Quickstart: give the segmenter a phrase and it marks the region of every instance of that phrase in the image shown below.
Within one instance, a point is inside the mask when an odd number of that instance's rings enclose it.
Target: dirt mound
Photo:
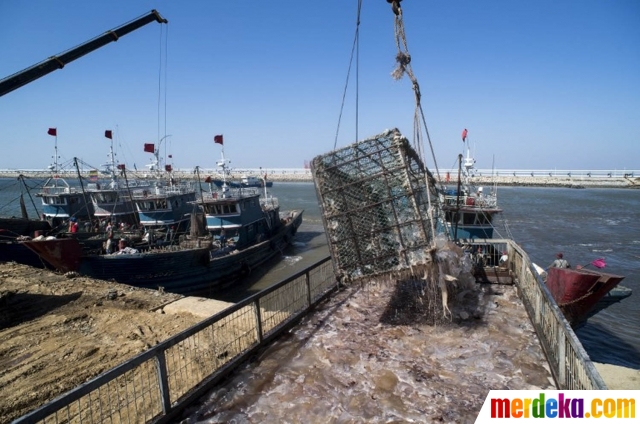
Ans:
[[[0,263],[0,423],[9,422],[85,382],[196,323],[203,319],[187,313],[164,314],[161,307],[183,296],[136,288],[112,282],[69,276],[13,263]]]

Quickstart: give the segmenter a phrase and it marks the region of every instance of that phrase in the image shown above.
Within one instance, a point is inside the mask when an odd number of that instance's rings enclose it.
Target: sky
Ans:
[[[416,102],[409,79],[393,80],[395,60],[394,16],[386,0],[362,0],[358,56],[347,79],[357,20],[358,0],[196,1],[111,0],[107,2],[59,0],[0,0],[0,78],[5,78],[156,9],[169,22],[167,26],[152,22],[0,98],[0,169],[43,169],[52,163],[55,143],[47,128],[56,127],[59,163],[67,163],[76,157],[83,163],[97,168],[108,159],[110,144],[103,131],[112,129],[117,161],[141,168],[152,160],[143,143],[161,143],[161,152],[175,168],[214,168],[222,147],[212,141],[215,135],[223,134],[225,155],[235,168],[302,168],[307,160],[395,127],[412,140]],[[405,0],[401,3],[412,69],[420,85],[423,112],[438,166],[443,170],[455,168],[457,155],[463,152],[462,131],[465,127],[478,169],[640,169],[640,3],[636,0],[551,0],[525,1],[499,0]],[[434,167],[429,150],[425,162]]]

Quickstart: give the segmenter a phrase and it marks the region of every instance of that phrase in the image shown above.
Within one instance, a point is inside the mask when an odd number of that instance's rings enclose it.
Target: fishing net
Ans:
[[[363,279],[390,277],[397,279],[423,275],[433,261],[434,248],[433,243],[437,209],[433,207],[437,201],[435,181],[407,140],[396,128],[365,140],[314,158],[311,169],[321,207],[330,250],[336,273],[342,281],[351,282]]]

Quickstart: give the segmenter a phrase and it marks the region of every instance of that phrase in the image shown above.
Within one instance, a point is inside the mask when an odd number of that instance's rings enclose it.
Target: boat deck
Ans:
[[[203,397],[199,406],[190,408],[185,417],[207,418],[213,422],[264,422],[358,422],[474,422],[489,389],[556,389],[555,384],[537,336],[514,286],[478,284],[457,294],[451,322],[437,325],[425,324],[425,315],[415,296],[415,282],[398,284],[371,284],[342,291],[323,304],[300,325],[272,345],[255,361],[245,366],[225,384]]]

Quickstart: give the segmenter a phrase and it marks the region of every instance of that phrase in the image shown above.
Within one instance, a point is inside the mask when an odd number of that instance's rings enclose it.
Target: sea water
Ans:
[[[494,237],[512,237],[529,255],[532,261],[543,267],[549,266],[557,252],[563,252],[573,267],[588,264],[595,259],[604,258],[606,263],[604,271],[625,276],[621,284],[633,290],[632,296],[598,313],[576,332],[587,352],[593,361],[640,369],[640,304],[637,300],[640,295],[640,190],[601,188],[577,189],[563,188],[498,187],[498,202],[503,211],[495,223],[496,228]],[[223,300],[236,301],[265,288],[316,262],[329,254],[320,211],[313,183],[293,183],[275,182],[268,192],[279,200],[281,210],[304,209],[303,222],[291,247],[285,251],[282,257],[254,270],[243,285],[220,293],[215,296]],[[16,179],[0,178],[0,216],[20,215],[18,199],[22,190]],[[25,202],[29,213],[36,216],[30,199],[26,195]],[[28,184],[35,192],[41,181],[28,180]],[[34,198],[34,204],[41,212],[40,199]]]

